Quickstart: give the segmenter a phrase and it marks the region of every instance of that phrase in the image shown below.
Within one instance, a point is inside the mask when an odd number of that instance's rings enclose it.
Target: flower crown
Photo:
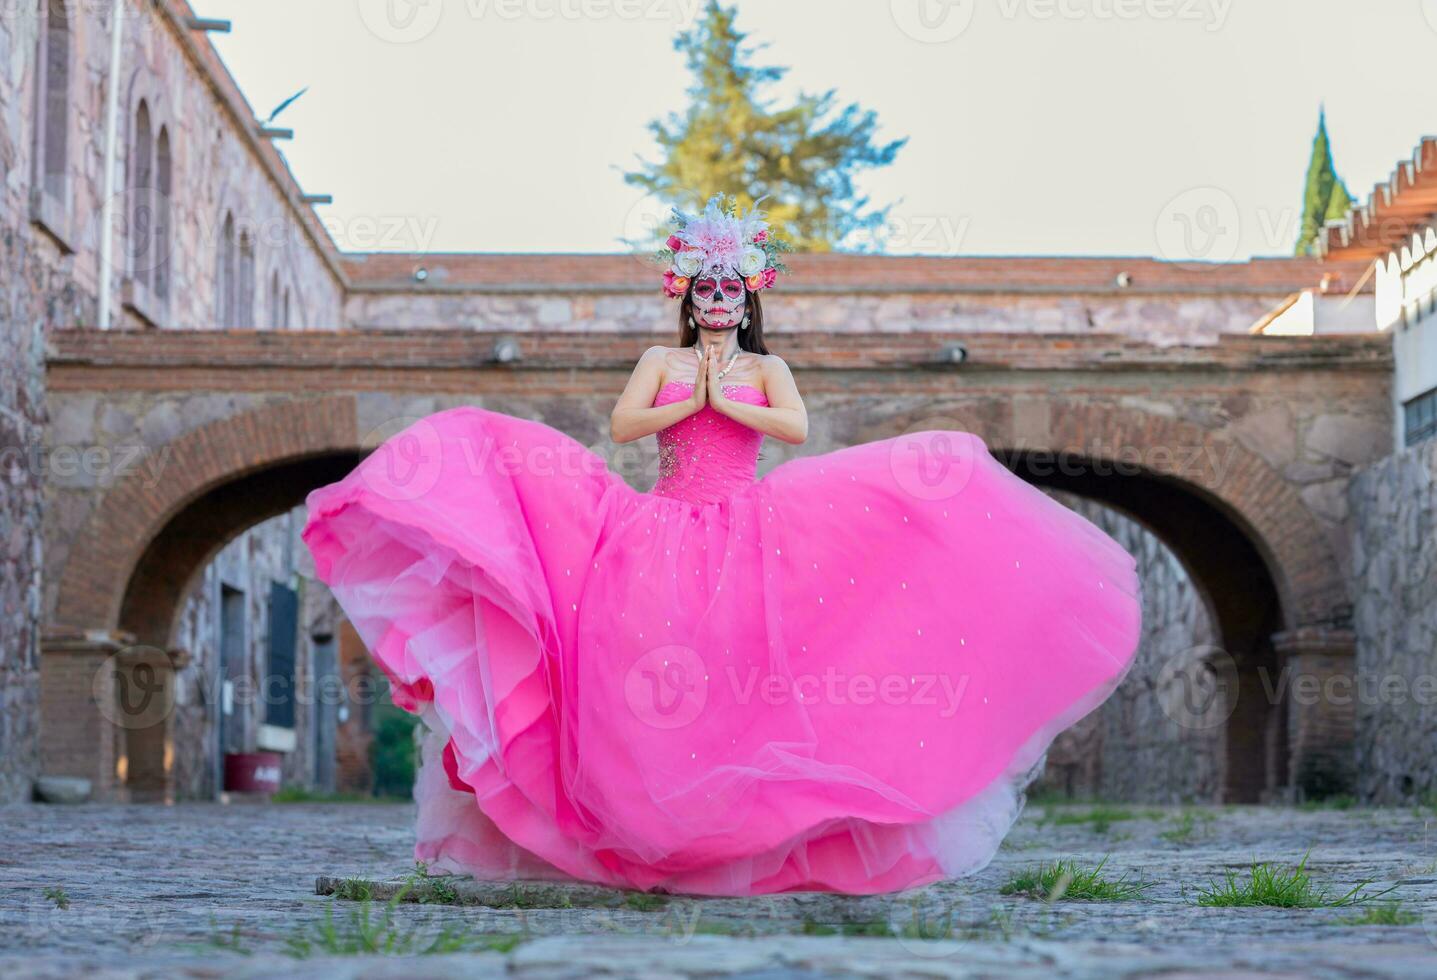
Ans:
[[[673,231],[658,256],[666,268],[663,279],[665,294],[673,299],[682,297],[695,277],[722,276],[742,278],[751,292],[775,286],[778,273],[788,271],[779,258],[779,254],[788,250],[788,245],[772,233],[763,212],[754,207],[745,214],[722,194],[710,198],[701,214],[691,216],[674,208],[672,220]]]

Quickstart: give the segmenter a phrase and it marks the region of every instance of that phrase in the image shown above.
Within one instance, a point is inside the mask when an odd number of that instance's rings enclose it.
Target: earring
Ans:
[[[746,315],[743,320],[741,325],[742,329],[747,329],[749,326],[750,320],[748,316]]]
[[[696,324],[693,316],[689,316],[688,323],[691,328],[696,328]]]

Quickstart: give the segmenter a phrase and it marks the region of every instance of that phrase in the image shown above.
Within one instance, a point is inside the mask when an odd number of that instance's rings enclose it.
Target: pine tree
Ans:
[[[726,193],[746,209],[760,196],[771,223],[797,251],[828,251],[851,242],[858,232],[876,229],[886,222],[889,208],[870,208],[870,200],[857,192],[853,181],[858,170],[888,165],[907,140],[875,144],[876,116],[852,103],[838,110],[835,91],[798,95],[792,106],[778,107],[764,97],[764,90],[784,77],[788,68],[753,64],[753,51],[735,25],[736,11],[714,0],[709,0],[702,18],[674,40],[692,77],[686,109],[649,125],[664,155],[658,163],[640,161],[640,169],[626,173],[625,180],[673,206],[697,211],[713,193]]]
[[[1352,207],[1353,199],[1339,176],[1335,172],[1325,121],[1325,108],[1320,110],[1318,127],[1307,172],[1301,225],[1295,252],[1298,256],[1315,254],[1321,230],[1325,222],[1343,219]]]

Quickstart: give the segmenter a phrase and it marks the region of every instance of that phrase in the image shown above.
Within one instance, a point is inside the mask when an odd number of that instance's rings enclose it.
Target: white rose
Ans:
[[[702,252],[696,249],[687,249],[676,254],[673,261],[674,271],[683,276],[691,278],[698,273],[702,265],[703,257]]]
[[[751,247],[744,250],[739,260],[738,269],[739,274],[744,277],[755,275],[763,271],[767,263],[767,258],[763,250],[755,247]]]

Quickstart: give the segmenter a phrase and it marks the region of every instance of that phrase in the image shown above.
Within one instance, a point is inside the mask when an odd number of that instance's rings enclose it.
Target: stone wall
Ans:
[[[42,554],[42,502],[45,468],[40,452],[45,415],[42,322],[35,296],[6,289],[0,293],[0,803],[27,798],[39,769],[39,625]],[[11,235],[0,239],[0,269],[20,271],[22,282],[28,282],[32,267]]]
[[[1063,492],[1053,495],[1099,526],[1136,557],[1143,590],[1143,633],[1137,658],[1128,676],[1105,704],[1056,739],[1048,754],[1046,769],[1032,789],[1033,794],[1089,799],[1170,803],[1215,801],[1220,789],[1220,755],[1225,715],[1220,701],[1206,685],[1202,660],[1217,641],[1211,615],[1195,585],[1172,551],[1142,526],[1110,508]]]
[[[1357,771],[1360,797],[1383,804],[1437,799],[1437,440],[1428,440],[1360,471],[1354,478],[1349,492],[1353,532],[1354,625],[1357,638]]]
[[[136,310],[143,308],[154,325],[199,329],[215,325],[217,255],[224,214],[234,214],[237,235],[250,235],[255,254],[251,327],[270,324],[269,294],[272,278],[278,276],[281,296],[289,290],[292,327],[333,326],[340,316],[342,287],[336,251],[307,207],[292,203],[300,192],[275,149],[252,138],[253,114],[202,39],[192,53],[161,6],[129,0],[122,58],[117,182],[111,194],[115,264],[109,284],[117,327],[145,327]],[[105,107],[109,62],[110,3],[68,3],[71,46],[66,191],[63,208],[45,231],[32,222],[31,189],[37,141],[35,98],[40,3],[20,3],[0,21],[0,229],[19,236],[82,293],[93,295],[99,290],[104,184]],[[152,134],[167,131],[173,162],[169,209],[171,234],[164,246],[138,258],[130,244],[130,216],[135,198],[137,118],[142,101],[150,114]],[[163,262],[170,272],[169,301],[129,306],[131,279]],[[95,325],[95,306],[69,304],[48,309],[48,326]]]
[[[926,330],[955,332],[1112,333],[1160,344],[1203,343],[1225,333],[1242,333],[1284,298],[1280,295],[1203,295],[1178,293],[1137,296],[1038,294],[991,292],[870,293],[861,288],[841,294],[776,293],[765,301],[765,317],[770,335],[800,330],[864,333]],[[607,332],[646,330],[677,333],[676,308],[656,293],[568,295],[564,292],[495,292],[457,289],[440,292],[350,292],[345,303],[345,325],[361,329],[473,328],[485,330]]]

